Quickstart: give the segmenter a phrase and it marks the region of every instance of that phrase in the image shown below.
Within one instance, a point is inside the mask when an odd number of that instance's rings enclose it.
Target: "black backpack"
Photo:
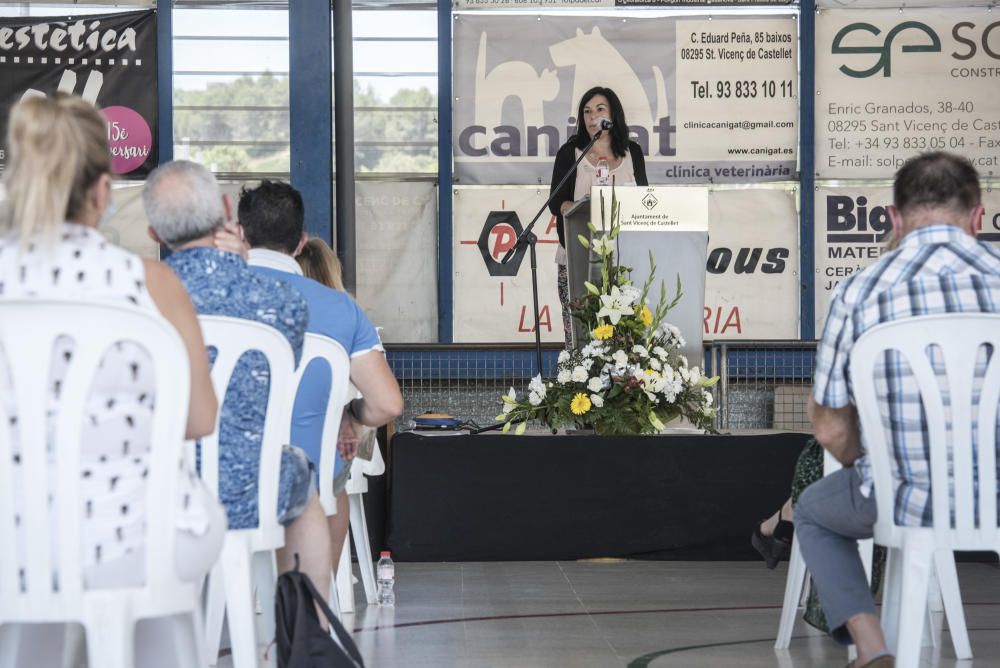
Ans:
[[[275,597],[276,617],[276,644],[278,668],[364,668],[364,662],[352,638],[333,614],[309,578],[298,570],[298,560],[296,554],[296,569],[279,575]],[[336,634],[339,643],[321,628],[316,610],[317,604]]]

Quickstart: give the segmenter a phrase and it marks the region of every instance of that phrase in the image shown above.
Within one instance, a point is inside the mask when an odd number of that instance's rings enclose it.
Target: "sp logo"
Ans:
[[[881,33],[880,28],[868,23],[852,23],[841,29],[834,38],[831,50],[831,54],[874,54],[880,56],[870,68],[863,70],[854,70],[843,64],[839,69],[848,76],[856,78],[867,78],[882,71],[884,77],[891,77],[892,44],[896,37],[907,30],[921,33],[928,38],[930,43],[904,44],[901,49],[902,53],[923,52],[941,52],[941,41],[937,34],[926,24],[915,21],[908,21],[899,24],[889,31],[881,45],[863,46],[843,46],[844,39],[858,31],[877,36]]]
[[[507,264],[501,264],[500,260],[513,245],[523,229],[516,212],[510,211],[491,211],[488,215],[477,242],[477,246],[491,276],[516,276],[527,249],[523,246],[519,248]]]

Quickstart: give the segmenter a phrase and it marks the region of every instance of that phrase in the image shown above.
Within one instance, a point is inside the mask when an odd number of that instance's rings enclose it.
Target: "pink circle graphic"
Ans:
[[[108,141],[112,156],[112,169],[117,174],[126,174],[140,167],[149,157],[152,147],[152,135],[149,125],[141,115],[131,108],[122,106],[110,106],[101,110],[108,123]]]

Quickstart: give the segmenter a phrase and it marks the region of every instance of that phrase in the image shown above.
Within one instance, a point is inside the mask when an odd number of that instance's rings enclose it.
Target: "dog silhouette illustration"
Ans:
[[[575,118],[579,101],[585,92],[595,86],[611,87],[620,99],[630,126],[645,128],[647,135],[657,125],[658,119],[669,116],[665,82],[661,69],[654,65],[652,69],[656,90],[656,117],[640,79],[630,65],[614,45],[604,38],[596,25],[589,34],[578,28],[575,36],[552,45],[548,49],[553,62],[558,67],[574,67],[573,89],[568,116]]]
[[[475,102],[475,124],[486,128],[485,145],[490,145],[496,136],[494,128],[504,124],[502,118],[503,108],[508,98],[516,98],[520,103],[523,116],[523,127],[539,127],[545,124],[544,103],[556,99],[561,85],[555,70],[543,69],[540,74],[530,63],[522,61],[507,61],[498,64],[487,73],[486,68],[487,33],[482,31],[479,45],[474,96]],[[523,133],[519,153],[524,155],[526,148]]]

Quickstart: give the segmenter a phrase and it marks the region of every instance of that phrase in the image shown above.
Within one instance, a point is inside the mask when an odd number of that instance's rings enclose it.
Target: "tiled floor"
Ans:
[[[784,565],[771,572],[758,563],[632,562],[569,562],[397,564],[396,608],[360,607],[358,614],[345,616],[368,666],[373,668],[420,667],[530,668],[539,667],[595,668],[742,667],[843,667],[847,650],[799,623],[790,650],[778,652],[773,649],[785,579]],[[1000,569],[987,564],[958,564],[975,662],[956,662],[946,631],[937,648],[926,648],[922,666],[1000,666]],[[359,584],[357,598],[364,598]]]

